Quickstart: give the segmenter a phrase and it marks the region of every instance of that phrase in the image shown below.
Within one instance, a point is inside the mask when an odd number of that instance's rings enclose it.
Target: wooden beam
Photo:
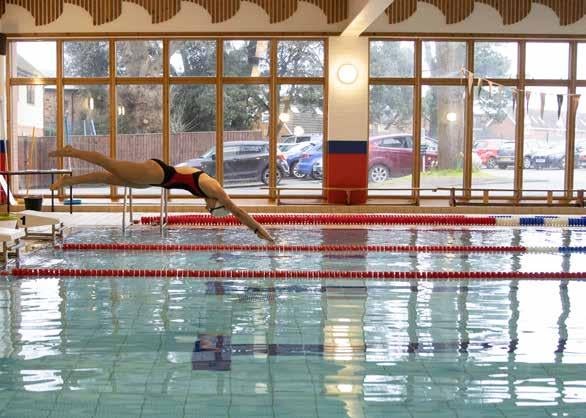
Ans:
[[[348,36],[355,37],[359,36],[380,16],[391,6],[394,0],[367,0],[362,6],[358,12],[343,31],[341,36]]]

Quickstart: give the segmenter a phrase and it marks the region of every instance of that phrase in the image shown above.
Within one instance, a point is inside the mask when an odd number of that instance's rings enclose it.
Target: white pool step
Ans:
[[[17,216],[17,222],[16,227],[24,230],[25,234],[24,238],[41,239],[51,239],[55,242],[56,237],[63,237],[63,233],[64,225],[58,216],[44,212],[29,210],[18,212],[14,214]],[[36,228],[38,227],[51,227],[51,232],[28,231],[31,228]]]
[[[24,238],[26,234],[24,230],[20,229],[16,229],[10,228],[0,227],[0,240],[2,243],[2,248],[3,262],[5,266],[7,264],[9,255],[9,251],[14,251],[18,262],[20,255],[20,249],[22,246],[20,239]]]

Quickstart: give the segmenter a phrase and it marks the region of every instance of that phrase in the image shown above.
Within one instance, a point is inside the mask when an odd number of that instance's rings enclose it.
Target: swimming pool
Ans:
[[[586,328],[585,281],[573,280],[518,281],[514,280],[275,280],[111,278],[8,278],[0,280],[0,416],[5,417],[414,417],[521,417],[584,416],[586,401]],[[205,270],[442,271],[586,271],[586,255],[578,253],[363,253],[236,251],[185,252],[89,251],[43,249],[26,256],[24,267],[201,269]],[[339,229],[300,227],[273,230],[280,243],[435,245],[585,246],[586,230],[550,228],[369,228]],[[86,229],[75,231],[66,242],[127,242],[251,244],[250,233],[241,229],[170,229],[162,239],[155,228],[135,228],[123,237],[118,229]]]

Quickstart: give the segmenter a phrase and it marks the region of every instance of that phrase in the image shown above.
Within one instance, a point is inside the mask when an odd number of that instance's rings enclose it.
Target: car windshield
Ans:
[[[203,158],[210,158],[214,156],[215,154],[215,147],[212,147],[205,153],[200,157]]]

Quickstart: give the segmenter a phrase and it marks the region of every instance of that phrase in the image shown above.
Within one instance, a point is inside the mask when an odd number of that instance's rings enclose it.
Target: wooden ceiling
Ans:
[[[435,6],[445,15],[447,24],[452,24],[460,22],[464,20],[471,15],[475,7],[475,3],[480,3],[488,5],[496,9],[502,17],[505,25],[510,25],[518,22],[524,19],[531,11],[533,4],[539,4],[544,5],[550,8],[559,16],[561,26],[569,25],[578,22],[586,13],[586,0],[419,0],[420,3],[427,3]],[[418,0],[397,0],[385,11],[391,24],[402,22],[411,16],[416,12],[418,4]]]
[[[327,23],[337,23],[348,18],[348,0],[183,0],[200,5],[210,14],[213,23],[219,23],[227,20],[235,16],[243,2],[256,4],[262,8],[270,18],[270,23],[277,23],[285,20],[293,15],[296,11],[300,1],[316,5],[322,10],[327,18]],[[101,25],[117,19],[122,14],[122,0],[0,0],[0,17],[5,13],[7,4],[19,5],[29,11],[34,17],[36,26],[49,24],[61,16],[65,3],[79,6],[87,10],[92,17],[94,25]],[[182,0],[125,0],[125,1],[139,5],[148,11],[152,18],[153,23],[160,23],[170,19],[180,11]]]

